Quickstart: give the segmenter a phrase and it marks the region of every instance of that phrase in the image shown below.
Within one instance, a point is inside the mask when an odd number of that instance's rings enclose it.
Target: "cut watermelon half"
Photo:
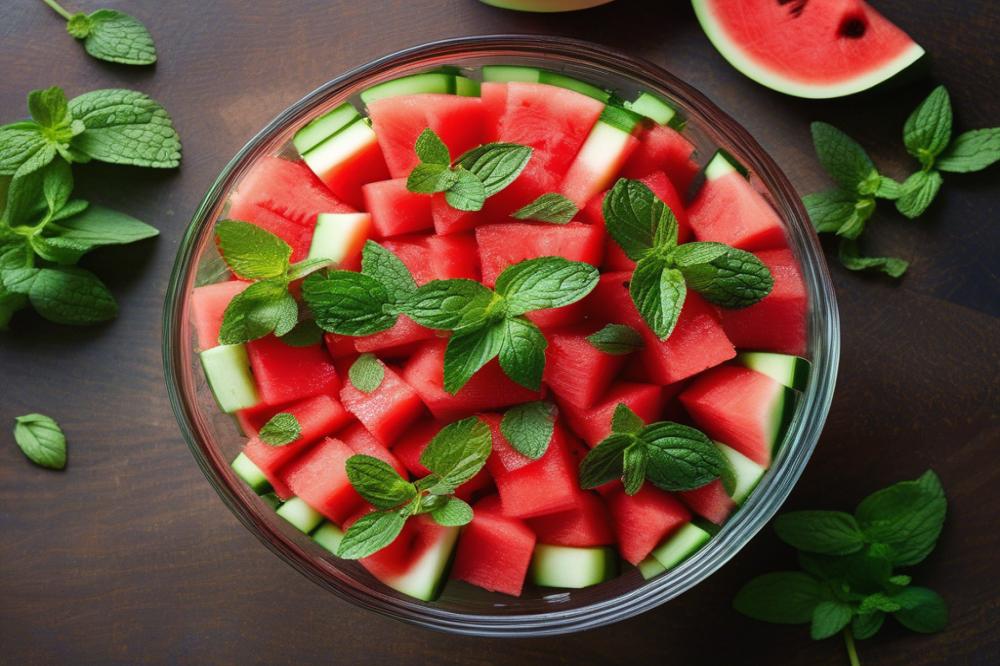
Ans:
[[[340,388],[340,382],[334,364],[320,344],[301,347],[296,347],[286,344],[280,338],[270,335],[246,344],[249,360],[262,401],[269,405],[278,405],[320,394],[336,395]]]
[[[628,496],[620,486],[606,496],[613,523],[619,550],[624,559],[636,565],[652,552],[655,547],[668,535],[690,521],[692,515],[679,501],[669,494],[647,483],[634,495]]]
[[[492,511],[480,510],[478,503],[474,509],[474,519],[464,527],[452,568],[451,577],[488,590],[518,597],[521,593],[536,541],[535,534],[520,520],[498,514]]]
[[[198,347],[201,351],[219,345],[219,335],[225,310],[233,298],[244,290],[250,283],[238,280],[230,281],[196,287],[192,292],[190,301],[191,313],[191,320],[196,332]]]
[[[559,256],[572,261],[580,261],[596,266],[601,264],[604,251],[604,228],[597,225],[570,223],[565,225],[522,223],[510,223],[481,226],[475,230],[480,259],[483,283],[492,288],[501,272],[508,267],[525,260],[545,256]]]
[[[790,95],[808,98],[830,98],[848,95],[869,89],[893,77],[921,59],[925,51],[907,35],[866,3],[859,0],[837,0],[810,2],[803,0],[692,0],[696,14],[709,39],[730,64],[747,76],[765,86]]]
[[[384,375],[382,381],[376,389],[369,393],[362,392],[349,381],[345,382],[340,394],[342,403],[369,431],[383,445],[390,446],[423,412],[423,403],[415,391],[390,367],[379,361],[383,367]]]
[[[340,439],[326,438],[297,459],[291,462],[282,473],[282,477],[292,493],[328,519],[339,525],[359,509],[363,501],[352,485],[347,475],[346,460],[357,453]]]

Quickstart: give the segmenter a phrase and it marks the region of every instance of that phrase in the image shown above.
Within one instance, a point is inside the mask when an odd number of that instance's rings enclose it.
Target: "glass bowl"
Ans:
[[[360,606],[408,622],[459,634],[502,636],[548,635],[584,630],[628,618],[663,603],[693,587],[728,561],[770,520],[791,491],[817,443],[832,399],[839,353],[839,324],[834,293],[817,237],[789,180],[746,130],[689,85],[651,63],[591,43],[549,37],[500,35],[452,39],[410,48],[379,59],[332,80],[291,105],[245,145],[220,174],[201,203],[181,243],[166,296],[163,343],[166,382],[173,409],[195,459],[221,498],[253,534],[284,560],[327,589]],[[677,567],[647,582],[636,569],[595,587],[570,591],[527,590],[521,599],[487,593],[462,583],[450,582],[437,602],[424,603],[396,592],[376,581],[357,562],[338,560],[278,516],[235,475],[229,465],[244,442],[233,419],[218,410],[199,366],[188,299],[194,286],[218,280],[225,268],[215,251],[212,224],[225,212],[227,197],[250,167],[262,156],[286,153],[294,131],[315,116],[357,96],[361,90],[383,81],[447,65],[474,68],[484,64],[519,64],[544,67],[605,86],[630,99],[638,90],[649,90],[672,100],[687,120],[686,134],[697,145],[699,162],[704,163],[717,146],[725,149],[750,169],[751,183],[769,200],[786,225],[789,246],[800,262],[808,293],[808,353],[813,369],[779,452],[757,489],[709,543]]]

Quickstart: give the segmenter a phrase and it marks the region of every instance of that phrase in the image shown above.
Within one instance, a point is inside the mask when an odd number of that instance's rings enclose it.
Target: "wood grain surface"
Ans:
[[[934,56],[929,74],[903,88],[860,99],[818,102],[791,99],[759,87],[730,68],[703,37],[687,2],[623,0],[582,13],[544,16],[501,11],[472,0],[181,0],[159,1],[71,0],[76,11],[108,6],[128,10],[150,25],[161,59],[153,69],[131,68],[95,62],[65,33],[61,19],[36,0],[5,0],[0,11],[0,120],[24,117],[26,92],[58,83],[71,95],[95,88],[125,86],[145,91],[169,108],[184,142],[184,165],[173,173],[95,165],[77,168],[82,195],[138,216],[163,230],[159,240],[126,250],[103,251],[85,262],[107,280],[121,302],[121,316],[109,325],[86,329],[61,328],[22,313],[0,344],[0,664],[210,663],[215,664],[498,664],[503,663],[842,664],[847,662],[839,639],[813,643],[804,629],[759,624],[739,616],[729,606],[735,592],[750,576],[792,564],[792,553],[767,530],[715,576],[675,601],[630,621],[572,637],[499,641],[444,636],[363,612],[319,588],[278,560],[241,527],[206,482],[182,440],[167,402],[160,360],[161,302],[182,231],[214,176],[248,138],[288,104],[346,69],[406,46],[450,36],[510,32],[565,35],[600,42],[659,63],[702,90],[759,138],[803,194],[827,186],[809,143],[808,121],[833,121],[863,142],[884,170],[899,178],[912,167],[901,145],[901,125],[911,109],[938,81],[949,86],[961,130],[1000,124],[1000,4],[993,0],[880,0],[873,4],[914,36]],[[870,249],[904,256],[913,266],[899,283],[831,267],[842,313],[843,352],[837,393],[824,437],[786,508],[846,508],[872,490],[933,468],[940,474],[949,497],[949,516],[937,551],[914,572],[917,581],[941,591],[951,606],[952,624],[938,636],[913,636],[892,625],[858,647],[866,664],[1000,664],[1000,453],[998,346],[1000,342],[1000,190],[1000,169],[972,175],[947,175],[942,194],[924,218],[914,223],[886,210],[872,223]],[[69,468],[58,474],[34,467],[22,457],[9,434],[13,416],[39,410],[59,419],[70,439]]]

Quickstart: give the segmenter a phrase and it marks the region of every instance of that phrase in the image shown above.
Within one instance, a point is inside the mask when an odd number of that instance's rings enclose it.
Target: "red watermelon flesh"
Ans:
[[[479,265],[475,238],[470,234],[456,234],[445,236],[415,234],[386,240],[383,245],[398,256],[411,272],[418,286],[437,279],[451,279],[462,278],[479,281]]]
[[[452,159],[456,159],[464,152],[483,143],[485,114],[482,102],[479,98],[442,94],[429,94],[425,93],[384,98],[373,101],[368,109],[376,135],[390,173],[393,178],[406,178],[419,161],[414,149],[417,138],[428,127],[437,134],[448,148]]]
[[[443,365],[445,340],[426,341],[411,357],[402,370],[403,378],[420,396],[436,419],[451,421],[481,411],[488,411],[539,399],[541,394],[516,384],[506,376],[495,358],[481,369],[453,396],[443,389]]]
[[[292,495],[280,472],[284,465],[308,448],[315,441],[321,437],[335,432],[351,420],[351,416],[338,401],[327,395],[319,395],[284,407],[283,411],[296,417],[301,429],[300,436],[297,440],[283,446],[271,446],[254,436],[245,444],[243,452],[261,469],[281,499],[286,499]]]
[[[355,338],[348,336],[342,336],[330,333],[324,333],[324,343],[327,350],[331,357],[335,359],[354,355],[358,352],[355,347]]]
[[[393,467],[404,479],[408,477],[407,469],[391,451],[374,438],[368,430],[360,423],[356,423],[343,430],[339,435],[339,439],[349,446],[355,454],[367,455],[379,459]]]
[[[698,240],[719,242],[749,251],[786,246],[781,220],[771,206],[740,172],[732,169],[714,178],[706,179],[693,202],[688,209],[690,223]]]
[[[490,469],[500,497],[504,516],[524,518],[562,512],[572,508],[576,493],[580,492],[577,468],[569,452],[568,436],[558,423],[546,452],[539,458],[515,469],[504,468],[504,457],[491,457]],[[509,463],[516,451],[509,450],[506,458]]]
[[[665,385],[674,383],[735,357],[735,350],[722,328],[717,311],[693,291],[688,291],[677,324],[667,340],[660,340],[649,328],[636,309],[628,290],[630,273],[607,273],[601,276],[598,285],[588,298],[587,303],[593,316],[606,318],[633,327],[643,336],[644,346],[638,353],[647,375],[653,382]]]
[[[275,157],[264,157],[257,161],[253,167],[240,183],[231,199],[230,217],[237,219],[247,219],[240,214],[252,206],[259,206],[295,223],[312,229],[316,223],[316,216],[320,213],[351,213],[354,209],[338,200],[302,161],[291,161]]]
[[[484,133],[484,142],[498,141],[500,127],[500,122],[506,110],[507,92],[508,88],[505,83],[493,82],[482,82],[480,90],[480,96],[484,109],[485,124]]]
[[[444,236],[470,230],[482,223],[486,219],[480,211],[463,211],[454,208],[447,203],[444,193],[432,194],[432,215],[434,227],[437,234]]]
[[[669,494],[646,483],[635,495],[629,496],[620,488],[606,495],[619,549],[624,559],[635,565],[645,558],[665,537],[691,520],[691,514],[680,502]]]
[[[611,386],[601,401],[587,409],[581,409],[559,400],[560,411],[574,432],[578,435],[592,448],[611,433],[610,424],[615,409],[619,403],[624,403],[647,423],[659,420],[663,404],[662,387],[654,385],[619,381]]]
[[[272,334],[263,338],[249,342],[246,346],[250,364],[262,402],[269,405],[277,405],[319,394],[336,394],[340,389],[340,381],[333,363],[321,344],[299,347],[288,345]]]
[[[428,418],[420,421],[412,426],[402,434],[394,446],[392,452],[406,468],[414,478],[422,478],[431,472],[420,463],[420,457],[426,447],[444,424],[438,422]],[[485,466],[471,479],[457,489],[456,495],[463,499],[467,500],[476,493],[492,485],[492,480]]]
[[[771,453],[776,437],[782,429],[784,418],[792,400],[788,395],[794,393],[770,377],[746,368],[731,366],[723,366],[713,369],[700,376],[680,394],[680,401],[699,427],[712,438],[730,446],[764,467],[770,466]]]
[[[230,281],[196,287],[192,292],[190,301],[191,313],[191,320],[196,331],[198,348],[202,350],[213,348],[219,344],[218,339],[225,309],[233,298],[247,287],[250,283],[237,280]]]
[[[497,278],[505,268],[525,260],[546,256],[559,256],[572,261],[580,261],[599,266],[603,258],[604,244],[603,227],[578,223],[562,225],[526,223],[508,223],[480,226],[475,231],[479,254],[483,283],[492,288]]]
[[[340,392],[341,401],[381,444],[389,446],[423,413],[423,405],[417,393],[390,367],[383,364],[384,376],[380,385],[370,393],[365,393],[356,388],[351,382],[346,382]]]
[[[563,307],[538,310],[526,313],[525,317],[534,323],[544,331],[551,329],[566,327],[580,324],[587,314],[586,302],[582,300]]]
[[[433,224],[431,217],[431,199],[429,195],[410,192],[406,186],[406,178],[398,178],[393,180],[379,181],[365,184],[362,188],[366,208],[370,213],[377,237],[382,238],[404,234],[431,228]]]
[[[382,153],[377,142],[372,140],[353,147],[355,149],[348,155],[339,156],[334,163],[326,164],[318,159],[314,164],[317,169],[316,175],[333,193],[336,197],[359,210],[364,210],[364,200],[362,188],[367,183],[386,180],[390,178]],[[321,144],[308,152],[307,156],[318,151],[322,154],[325,144]]]
[[[251,223],[284,240],[292,249],[291,262],[302,261],[308,256],[312,240],[313,232],[312,228],[298,224],[266,208],[256,205],[245,205],[238,208],[231,208],[229,212],[229,218]]]
[[[247,437],[255,437],[263,426],[276,414],[281,411],[282,407],[262,404],[250,408],[239,410],[235,413],[235,417],[243,435]]]
[[[473,520],[463,528],[450,576],[490,591],[520,596],[536,542],[535,534],[520,520],[499,515],[489,511],[474,510]]]
[[[346,470],[346,461],[357,453],[339,439],[326,438],[297,459],[288,464],[282,474],[292,493],[303,500],[311,507],[338,525],[343,524],[345,520],[358,510],[363,501],[350,482]]]
[[[774,285],[770,294],[759,302],[746,308],[736,309],[720,309],[723,327],[727,335],[738,348],[764,350],[801,356],[805,354],[807,345],[806,324],[808,301],[805,285],[798,264],[790,250],[786,249],[757,251],[758,258],[769,268],[774,279]]]
[[[588,408],[603,395],[628,358],[626,355],[612,355],[597,349],[586,338],[597,330],[593,325],[552,332],[547,337],[546,361],[543,379],[550,389],[565,402],[582,409]]]
[[[687,193],[700,168],[693,159],[694,145],[673,128],[663,125],[656,125],[646,129],[640,136],[640,144],[623,167],[622,176],[628,178],[643,178],[652,173],[660,171],[665,172],[677,190],[683,193]]]
[[[418,324],[404,315],[400,315],[396,323],[391,328],[381,332],[354,338],[354,346],[358,352],[379,352],[381,356],[400,356],[399,352],[405,345],[408,349],[410,344],[434,337],[434,331]]]
[[[588,547],[614,544],[615,538],[608,510],[600,497],[593,493],[580,490],[574,497],[574,506],[566,511],[528,519],[527,524],[535,533],[539,543],[576,547]]]
[[[511,472],[530,464],[535,461],[515,450],[503,434],[500,428],[502,414],[485,413],[476,415],[490,427],[492,439],[492,447],[490,455],[487,461],[487,468],[492,476]]]
[[[737,506],[725,490],[721,480],[717,479],[708,484],[696,489],[677,493],[681,500],[696,513],[714,524],[721,525]]]

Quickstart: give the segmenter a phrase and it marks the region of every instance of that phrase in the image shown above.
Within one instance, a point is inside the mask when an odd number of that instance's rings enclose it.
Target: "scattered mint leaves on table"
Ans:
[[[514,406],[507,410],[500,422],[500,431],[514,449],[523,455],[534,460],[540,458],[546,453],[554,432],[556,413],[555,405],[542,401],[535,401]]]
[[[855,642],[875,635],[888,615],[910,630],[926,634],[943,630],[948,621],[947,605],[938,594],[926,588],[911,585],[911,575],[895,573],[894,567],[908,567],[923,561],[935,547],[946,514],[946,499],[938,477],[930,470],[916,480],[899,482],[864,498],[852,514],[835,511],[799,511],[780,515],[773,524],[780,539],[799,550],[800,571],[772,572],[751,580],[735,595],[734,609],[754,619],[781,624],[811,624],[810,637],[819,640],[842,633],[851,663],[859,664]]]
[[[565,224],[571,221],[579,211],[575,203],[563,195],[556,193],[546,193],[539,196],[533,201],[511,214],[511,217],[518,219],[546,222],[556,224]]]
[[[132,65],[148,65],[156,62],[157,56],[154,42],[146,26],[137,19],[120,11],[108,9],[100,9],[89,14],[78,13],[72,14],[54,0],[41,0],[67,21],[66,31],[78,40],[82,40],[86,52],[94,58],[111,62]]]
[[[284,446],[293,442],[301,436],[301,426],[297,418],[292,413],[282,412],[270,418],[259,431],[258,435],[262,441],[270,446]]]
[[[473,510],[468,504],[454,495],[455,490],[472,478],[482,469],[492,449],[492,437],[489,427],[479,417],[469,417],[444,426],[427,445],[420,458],[420,463],[431,471],[427,476],[412,482],[405,479],[391,466],[376,458],[365,455],[351,456],[346,463],[347,475],[354,489],[376,509],[355,521],[347,530],[337,552],[338,556],[348,559],[359,559],[370,555],[392,543],[402,530],[407,519],[414,515],[427,514],[436,522],[444,526],[461,526],[473,520]]]
[[[723,475],[725,463],[719,450],[705,434],[694,428],[676,423],[664,421],[647,424],[626,405],[622,402],[616,408],[611,421],[612,432],[586,455],[579,466],[580,486],[585,489],[594,488],[617,479],[622,480],[626,493],[631,496],[638,492],[646,480],[661,489],[669,491],[689,490],[703,486]]]
[[[50,417],[36,413],[20,416],[15,419],[14,436],[17,444],[27,458],[37,465],[51,469],[63,469],[66,464],[66,439],[59,425]]]
[[[609,235],[636,264],[629,286],[630,295],[637,309],[647,324],[660,339],[667,339],[673,331],[681,312],[689,287],[714,304],[729,308],[747,307],[766,297],[773,287],[773,279],[768,268],[751,253],[720,243],[694,242],[677,245],[678,227],[676,218],[670,208],[641,181],[622,178],[617,181],[604,199],[603,211]]]

